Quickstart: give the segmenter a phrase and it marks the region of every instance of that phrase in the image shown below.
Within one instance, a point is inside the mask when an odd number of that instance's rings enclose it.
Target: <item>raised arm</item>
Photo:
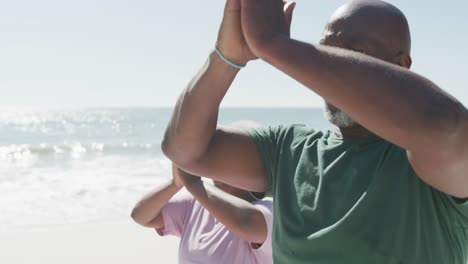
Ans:
[[[283,34],[280,26],[283,14],[279,8],[281,0],[266,1],[242,0],[242,23],[244,35],[251,50],[262,59],[295,79],[349,115],[359,123],[374,133],[407,150],[409,159],[419,176],[429,184],[440,190],[457,197],[468,197],[468,111],[462,104],[427,79],[402,67],[356,52],[345,49],[313,45],[294,40]]]
[[[173,196],[183,187],[183,183],[176,180],[178,178],[174,178],[167,182],[163,184],[153,191],[145,196],[137,203],[132,211],[131,216],[135,222],[143,226],[153,228],[160,229],[164,229],[164,221],[161,212],[162,209]],[[173,168],[173,172],[174,170],[177,168]]]
[[[162,146],[163,151],[169,159],[185,170],[197,175],[202,175],[213,178],[231,185],[256,191],[263,191],[265,187],[265,178],[262,166],[254,144],[246,132],[233,129],[217,129],[217,120],[219,107],[222,100],[239,71],[221,59],[216,53],[212,52],[207,61],[198,74],[193,79],[182,93],[177,102],[171,119],[166,131]],[[244,64],[255,58],[246,45],[241,31],[240,16],[240,0],[227,0],[223,21],[219,33],[217,47],[223,55],[236,64]]]
[[[260,244],[264,243],[267,238],[268,230],[266,220],[262,212],[256,207],[244,200],[223,191],[208,183],[203,182],[200,178],[189,174],[179,169],[175,171],[174,178],[180,178],[180,181],[184,183],[185,187],[203,207],[207,209],[214,217],[232,232],[244,240],[253,243]]]

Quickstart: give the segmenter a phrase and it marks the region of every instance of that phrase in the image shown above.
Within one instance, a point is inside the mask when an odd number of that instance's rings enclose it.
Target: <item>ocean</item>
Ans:
[[[171,115],[172,109],[166,108],[115,108],[113,109],[85,109],[40,111],[24,110],[1,110],[0,115],[0,229],[35,226],[39,227],[64,224],[115,221],[128,217],[133,206],[140,197],[163,181],[171,178],[169,160],[161,153],[160,146],[165,128]],[[323,117],[323,109],[258,108],[226,108],[221,110],[219,117],[219,125],[253,125],[304,124],[319,129],[329,129],[329,124]]]

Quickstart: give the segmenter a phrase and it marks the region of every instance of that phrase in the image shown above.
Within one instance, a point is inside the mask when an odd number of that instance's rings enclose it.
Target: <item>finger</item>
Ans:
[[[240,0],[228,0],[226,1],[225,10],[230,11],[239,11],[241,7],[241,5]]]
[[[287,2],[284,7],[284,11],[286,19],[286,21],[289,27],[290,27],[292,23],[293,15],[296,6],[296,2]]]
[[[282,0],[282,4],[283,2],[282,6],[284,13],[286,11],[286,7],[290,2],[286,0]]]

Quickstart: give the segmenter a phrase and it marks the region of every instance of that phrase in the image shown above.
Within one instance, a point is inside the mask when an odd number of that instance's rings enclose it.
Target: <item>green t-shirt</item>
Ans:
[[[451,197],[428,186],[414,173],[404,150],[376,136],[363,139],[342,140],[330,131],[315,131],[302,126],[280,127],[261,128],[248,131],[256,144],[264,164],[270,191],[274,199],[273,251],[274,263],[285,264],[375,264],[466,264],[468,251],[468,204],[457,204]]]

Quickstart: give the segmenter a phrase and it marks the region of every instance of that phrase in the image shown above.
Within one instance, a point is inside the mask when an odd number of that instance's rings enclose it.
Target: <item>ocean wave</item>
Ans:
[[[103,155],[90,160],[84,159],[73,160],[69,165],[63,162],[58,162],[53,166],[33,167],[11,166],[0,161],[0,192],[3,196],[0,200],[0,230],[16,226],[33,226],[79,223],[91,221],[97,221],[118,220],[128,218],[132,207],[140,197],[147,193],[164,181],[168,181],[171,177],[171,162],[163,157],[115,156]]]
[[[0,146],[0,160],[9,161],[20,160],[30,158],[34,156],[39,158],[43,157],[58,156],[69,156],[73,158],[78,158],[87,155],[94,155],[98,154],[113,155],[111,154],[122,155],[149,154],[161,154],[160,144],[148,143],[132,143],[124,142],[117,144],[95,143],[81,143],[77,142],[75,143],[51,144],[39,144],[35,145],[23,144],[15,144]]]
[[[37,111],[0,111],[0,208],[0,232],[3,227],[72,223],[108,219],[119,219],[126,218],[135,202],[144,194],[155,188],[158,184],[171,178],[171,162],[161,153],[160,144],[173,109],[77,109],[72,110]],[[257,127],[259,123],[269,125],[300,123],[305,120],[310,120],[312,127],[321,128],[329,125],[323,122],[322,111],[293,109],[221,109],[219,124],[245,128]]]

